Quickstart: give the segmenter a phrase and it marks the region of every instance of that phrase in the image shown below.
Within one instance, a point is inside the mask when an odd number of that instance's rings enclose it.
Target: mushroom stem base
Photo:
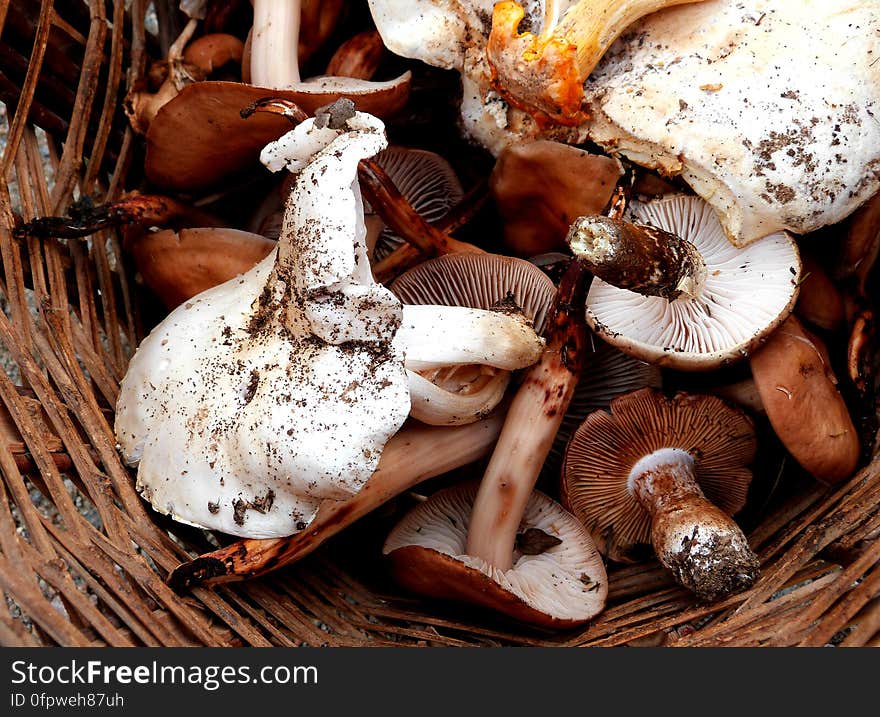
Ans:
[[[693,244],[669,232],[653,227],[602,216],[581,216],[571,226],[567,239],[573,253],[598,277],[613,286],[651,296],[658,296],[671,301],[681,297],[693,299],[700,295],[707,273],[703,257]]]
[[[711,601],[748,589],[759,576],[759,562],[741,529],[730,517],[707,500],[695,479],[693,458],[681,449],[661,449],[643,458],[634,466],[629,479],[630,490],[652,518],[651,532],[652,544],[661,563],[670,570],[678,583],[691,590],[702,600]]]

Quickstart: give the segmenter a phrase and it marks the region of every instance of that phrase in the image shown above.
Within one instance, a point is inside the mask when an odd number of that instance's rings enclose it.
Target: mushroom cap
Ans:
[[[593,542],[576,519],[553,500],[538,491],[531,495],[522,520],[522,529],[535,528],[563,542],[535,555],[516,554],[511,570],[501,571],[482,560],[465,554],[468,526],[479,483],[470,482],[439,491],[407,514],[388,536],[382,552],[390,557],[395,580],[407,589],[426,596],[461,601],[484,606],[523,622],[550,627],[567,627],[588,621],[603,609],[607,595],[607,579],[604,564]]]
[[[579,215],[601,214],[611,197],[617,181],[624,171],[618,160],[590,153],[572,146],[546,140],[532,142],[511,144],[499,154],[489,180],[491,192],[504,222],[505,243],[514,252],[523,256],[564,248],[568,227]]]
[[[239,113],[256,101],[269,97],[291,100],[309,114],[343,96],[353,100],[358,110],[386,118],[403,107],[408,99],[410,75],[407,71],[396,79],[382,83],[343,78],[321,78],[302,83],[294,89],[269,89],[242,83],[205,81],[189,85],[160,109],[148,130],[145,170],[148,179],[155,185],[187,193],[205,189],[220,182],[223,178],[256,163],[262,147],[290,129],[290,121],[276,114],[257,113],[244,120]]]
[[[461,201],[464,194],[462,187],[451,165],[442,157],[434,152],[397,146],[391,146],[376,156],[375,160],[386,172],[400,192],[426,221],[435,222],[447,214],[451,208]],[[403,243],[403,239],[388,227],[384,227],[380,233],[373,251],[374,260],[382,259]]]
[[[451,2],[438,2],[434,0],[369,0],[369,6],[373,19],[386,47],[392,52],[403,57],[420,60],[430,65],[446,69],[461,69],[463,61],[463,48],[469,33],[469,26],[476,25],[475,6],[484,6],[483,11],[491,15],[493,1],[485,0],[473,3]]]
[[[137,268],[145,284],[158,295],[167,308],[171,309],[198,294],[249,270],[275,248],[276,242],[249,232],[228,228],[185,228],[178,231],[167,229],[140,235],[130,242],[128,249],[133,255]]]
[[[533,325],[536,332],[540,334],[546,314],[550,307],[557,289],[547,275],[532,263],[513,257],[487,253],[483,254],[448,254],[428,260],[408,270],[395,279],[389,288],[404,304],[425,304],[468,307],[488,310],[513,303]]]
[[[138,466],[137,487],[156,509],[184,522],[244,537],[282,537],[305,529],[324,499],[343,500],[358,492],[375,470],[385,443],[404,423],[411,405],[403,357],[392,342],[402,317],[401,303],[385,288],[372,281],[364,241],[363,209],[357,179],[358,162],[386,147],[383,123],[370,115],[355,113],[340,131],[306,120],[266,151],[272,156],[283,154],[299,174],[287,205],[279,247],[249,272],[200,294],[176,309],[141,343],[121,384],[114,431],[125,461]]]
[[[709,501],[729,515],[733,515],[745,506],[752,473],[746,466],[755,458],[756,446],[753,423],[744,413],[714,396],[680,393],[670,399],[650,387],[611,400],[610,414],[601,410],[590,414],[573,435],[566,450],[560,487],[561,501],[584,525],[603,554],[616,561],[630,562],[639,558],[639,547],[651,544],[651,517],[638,501],[629,484],[631,470],[643,458],[660,449],[678,448],[693,457],[697,482]]]
[[[830,2],[819,0],[780,3],[773,0],[708,0],[660,11],[637,22],[614,44],[584,84],[591,117],[588,123],[590,138],[610,151],[670,175],[680,174],[715,209],[731,242],[741,247],[782,229],[802,234],[842,220],[880,188],[880,124],[876,120],[880,95],[880,37],[871,30],[880,24],[880,6],[873,2]]]
[[[852,476],[860,456],[859,437],[844,400],[836,386],[836,379],[824,355],[824,347],[818,338],[807,333],[795,316],[790,316],[768,339],[762,348],[755,352],[750,361],[754,382],[774,432],[789,452],[801,466],[817,479],[830,484]]]
[[[792,237],[782,231],[742,249],[732,246],[726,239],[718,219],[708,204],[694,196],[676,195],[644,203],[635,203],[630,207],[637,221],[673,233],[694,245],[705,260],[707,275],[704,286],[695,300],[683,296],[671,302],[662,297],[648,296],[618,288],[594,277],[587,299],[587,322],[598,336],[642,361],[682,370],[710,370],[743,358],[790,313],[796,301],[801,264],[797,247]]]

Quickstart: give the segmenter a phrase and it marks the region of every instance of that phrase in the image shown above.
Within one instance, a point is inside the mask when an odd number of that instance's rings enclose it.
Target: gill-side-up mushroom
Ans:
[[[774,234],[739,250],[729,243],[712,208],[697,196],[675,195],[644,203],[633,203],[630,208],[638,224],[599,216],[578,218],[572,225],[568,239],[573,252],[596,274],[587,298],[587,321],[597,336],[640,360],[682,370],[709,370],[745,358],[791,311],[797,297],[801,265],[796,243],[785,231]]]
[[[401,427],[411,408],[406,368],[484,362],[504,368],[522,368],[537,360],[543,344],[521,316],[446,307],[404,307],[388,290],[373,281],[365,250],[362,202],[356,178],[358,163],[387,146],[382,122],[369,114],[348,111],[341,102],[316,119],[304,120],[266,153],[298,172],[277,250],[244,275],[198,295],[175,310],[141,343],[122,382],[114,429],[125,461],[138,467],[138,488],[156,509],[183,521],[245,537],[279,537],[302,530],[312,521],[322,500],[343,500],[356,494],[376,469],[384,444]]]
[[[395,581],[412,592],[432,598],[458,601],[478,605],[522,622],[552,628],[564,628],[584,623],[602,611],[608,594],[607,576],[603,560],[592,539],[577,519],[545,494],[535,491],[528,496],[511,555],[511,567],[503,570],[468,552],[466,546],[478,484],[470,482],[441,490],[413,509],[394,527],[384,543],[383,552],[388,558]]]
[[[671,570],[676,581],[696,593],[703,600],[711,600],[749,588],[758,576],[759,563],[739,525],[730,517],[744,506],[752,475],[747,466],[754,459],[756,445],[752,421],[743,413],[713,396],[680,393],[671,399],[652,389],[642,389],[612,400],[609,413],[601,410],[590,414],[575,432],[566,450],[561,486],[562,503],[583,523],[601,551],[613,560],[630,561],[637,557],[639,547],[650,543],[661,563]]]

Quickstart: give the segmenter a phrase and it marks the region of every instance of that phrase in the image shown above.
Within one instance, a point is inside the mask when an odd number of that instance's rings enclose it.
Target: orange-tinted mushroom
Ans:
[[[493,8],[492,26],[487,45],[487,55],[493,74],[493,85],[511,104],[563,125],[581,124],[589,117],[582,106],[584,98],[583,84],[605,52],[623,31],[640,17],[664,8],[695,0],[581,0],[569,7],[560,18],[555,3],[546,3],[543,26],[539,34],[517,31],[525,13],[519,2],[497,2]]]

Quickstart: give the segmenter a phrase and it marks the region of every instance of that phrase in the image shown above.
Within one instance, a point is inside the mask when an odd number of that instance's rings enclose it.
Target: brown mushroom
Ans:
[[[768,418],[777,436],[796,461],[815,478],[825,483],[834,483],[849,477],[855,470],[860,454],[859,438],[845,401],[837,389],[834,375],[821,340],[807,333],[796,317],[790,316],[750,358],[752,375]]]
[[[651,543],[658,558],[673,574],[675,580],[702,598],[709,601],[748,588],[758,576],[758,561],[740,527],[729,517],[744,506],[752,474],[746,466],[754,459],[756,446],[752,420],[715,396],[682,394],[669,399],[653,389],[644,389],[613,399],[610,414],[600,410],[591,414],[575,432],[566,451],[561,486],[562,503],[583,522],[602,552],[615,560],[632,561],[639,546]]]
[[[623,169],[618,160],[592,154],[572,146],[547,140],[508,145],[499,155],[489,180],[490,189],[503,221],[505,245],[513,254],[527,256],[566,248],[565,238],[570,224],[580,215],[599,214],[608,203]]]
[[[176,231],[168,229],[139,235],[127,244],[144,283],[157,294],[167,308],[172,309],[199,293],[248,271],[275,248],[276,242],[255,234],[230,228],[193,228]]]
[[[797,315],[819,328],[833,332],[843,324],[845,317],[845,310],[844,301],[839,290],[818,261],[810,256],[806,255],[802,257],[803,263],[803,272],[797,301],[794,310]]]
[[[327,67],[326,74],[333,76],[342,76],[368,80],[372,78],[385,54],[385,48],[379,33],[374,30],[368,30],[357,34],[342,44],[331,57]]]

